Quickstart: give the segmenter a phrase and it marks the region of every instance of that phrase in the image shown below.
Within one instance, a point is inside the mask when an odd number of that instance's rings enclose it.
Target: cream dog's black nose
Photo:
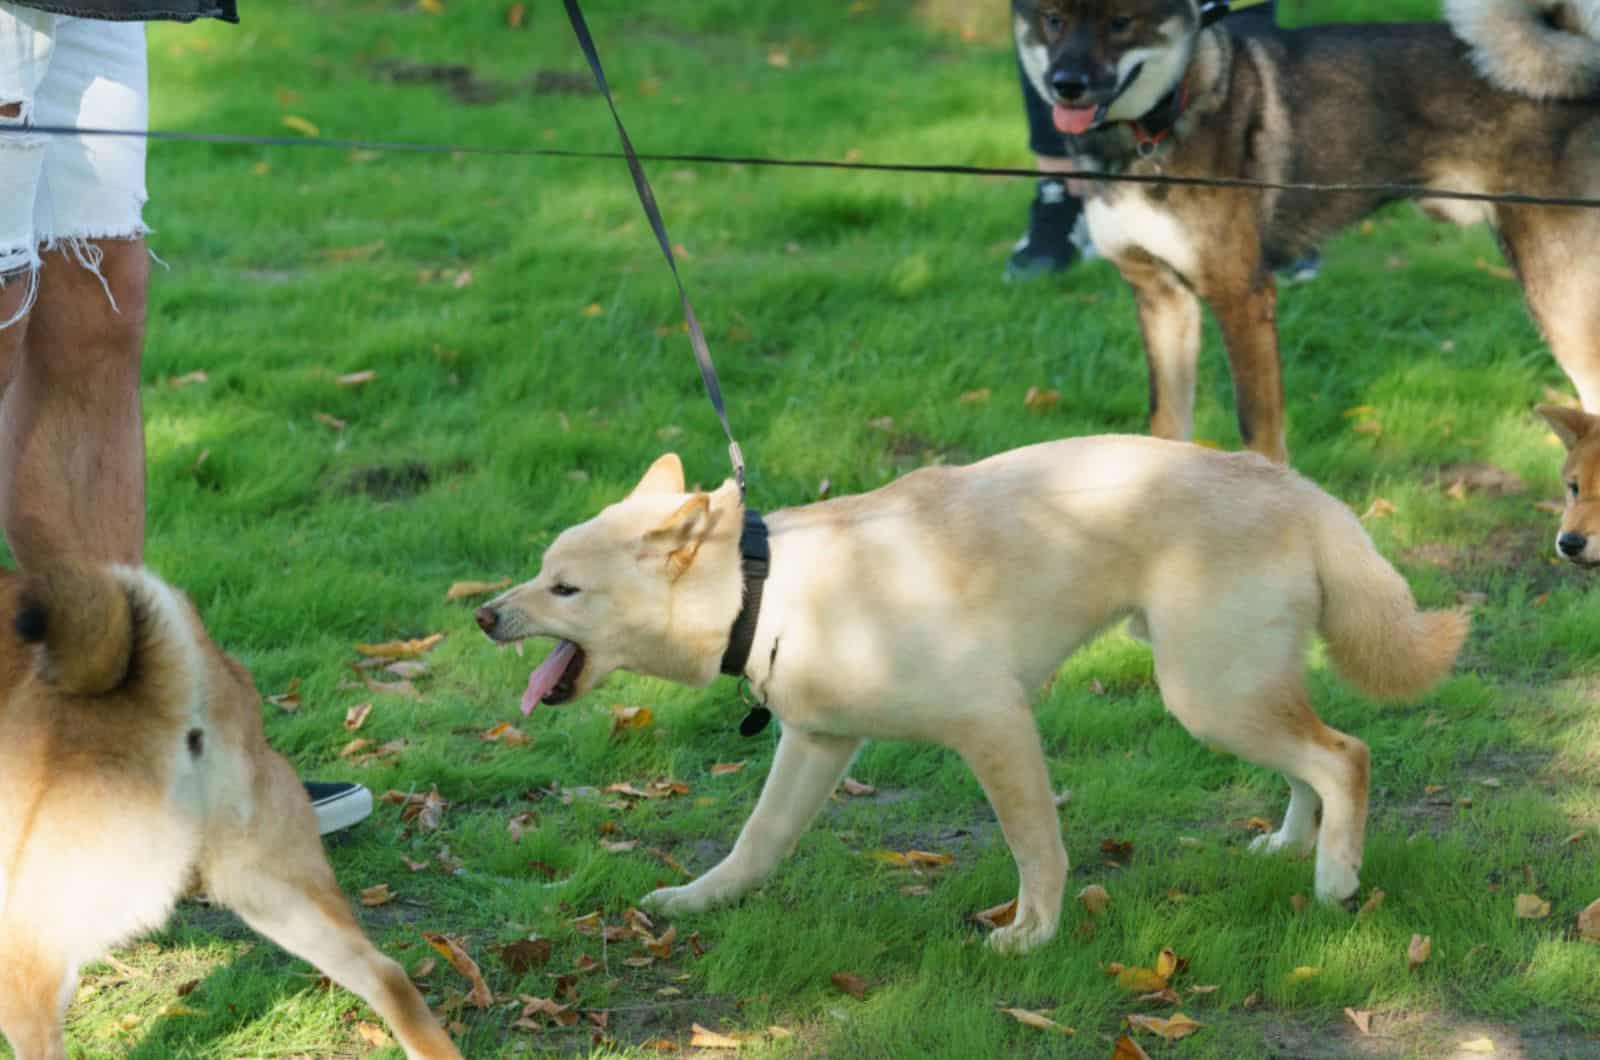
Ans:
[[[477,624],[484,633],[491,633],[498,623],[498,613],[488,606],[484,606],[476,609],[475,616]]]
[[[1559,535],[1557,542],[1558,549],[1562,555],[1572,559],[1583,553],[1587,543],[1587,539],[1583,534],[1572,532],[1564,532]]]

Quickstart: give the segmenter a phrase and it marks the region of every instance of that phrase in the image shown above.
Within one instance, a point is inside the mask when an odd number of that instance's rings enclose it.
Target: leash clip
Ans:
[[[756,698],[748,678],[741,678],[738,686],[740,697],[750,708],[738,728],[742,737],[752,737],[764,730],[771,721],[771,712],[762,701]]]

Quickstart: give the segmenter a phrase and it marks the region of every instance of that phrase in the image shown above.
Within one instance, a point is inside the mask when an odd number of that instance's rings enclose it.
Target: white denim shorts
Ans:
[[[80,19],[22,7],[0,0],[0,111],[17,104],[20,114],[0,117],[0,285],[21,275],[35,288],[41,252],[65,248],[85,267],[98,272],[99,250],[89,240],[138,237],[148,233],[141,216],[146,197],[144,139],[135,137],[85,136],[27,133],[29,125],[144,130],[147,126],[148,103],[145,37],[143,23]],[[32,304],[32,289],[18,317]]]

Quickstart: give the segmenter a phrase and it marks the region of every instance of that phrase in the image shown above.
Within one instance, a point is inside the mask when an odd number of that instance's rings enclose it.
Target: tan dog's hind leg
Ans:
[[[950,743],[963,757],[980,781],[997,815],[1005,838],[1017,864],[1020,882],[1015,913],[1010,924],[993,932],[986,941],[996,952],[1013,954],[1026,952],[1050,940],[1058,931],[1068,860],[1061,836],[1061,828],[1036,725],[1023,697],[1019,695],[1013,702],[970,723]]]
[[[62,1017],[73,983],[71,974],[58,960],[38,958],[24,945],[0,955],[0,1031],[13,1047],[17,1060],[66,1060],[67,1056],[62,1029]],[[0,924],[0,936],[15,940],[21,933],[20,929]]]
[[[761,883],[794,846],[840,781],[863,740],[808,732],[785,725],[771,769],[756,806],[727,858],[688,885],[658,889],[641,899],[641,905],[671,915],[691,914],[736,899]]]
[[[203,870],[204,882],[212,897],[234,909],[253,929],[319,968],[334,981],[366,1000],[388,1025],[412,1060],[459,1060],[461,1056],[401,967],[374,947],[361,930],[324,857],[313,814],[288,763],[273,754],[257,784],[256,820],[208,854]]]

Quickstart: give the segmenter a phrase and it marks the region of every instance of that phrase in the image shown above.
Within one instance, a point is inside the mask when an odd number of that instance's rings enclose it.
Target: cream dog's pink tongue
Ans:
[[[520,705],[526,717],[557,684],[578,650],[577,646],[569,641],[561,640],[531,675]]]

